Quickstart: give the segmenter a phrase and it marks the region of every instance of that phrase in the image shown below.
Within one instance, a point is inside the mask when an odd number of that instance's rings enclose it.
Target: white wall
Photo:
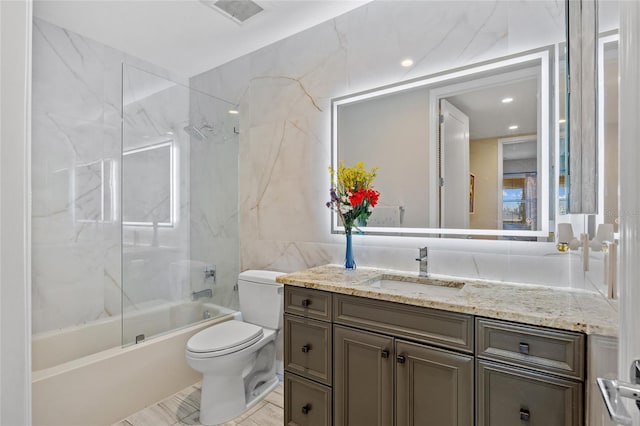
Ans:
[[[30,330],[31,326],[30,307],[30,208],[29,204],[30,154],[31,41],[31,23],[32,3],[25,1],[0,2],[0,221],[0,425],[27,425],[31,423],[31,353]]]

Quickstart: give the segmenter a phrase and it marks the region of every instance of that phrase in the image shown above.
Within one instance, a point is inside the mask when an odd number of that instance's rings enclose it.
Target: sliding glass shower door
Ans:
[[[123,65],[122,146],[121,170],[116,170],[112,164],[103,166],[112,174],[121,176],[122,252],[122,343],[126,345],[229,312],[237,306],[233,287],[239,267],[237,209],[238,143],[238,117],[232,104],[164,77],[158,76],[129,65]],[[112,209],[118,210],[116,200]]]

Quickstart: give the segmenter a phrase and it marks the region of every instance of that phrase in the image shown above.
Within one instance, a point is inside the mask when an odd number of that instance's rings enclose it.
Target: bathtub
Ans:
[[[32,398],[33,402],[33,425],[53,426],[58,425],[70,426],[109,425],[167,397],[200,380],[201,376],[187,365],[184,353],[186,342],[193,334],[216,323],[226,321],[238,316],[237,312],[212,304],[192,302],[154,304],[143,309],[124,315],[124,348],[121,339],[121,317],[103,319],[83,325],[34,335],[32,344],[33,374]],[[125,345],[135,341],[135,336],[143,333],[147,336],[160,335],[137,344]],[[212,319],[202,320],[206,310]]]

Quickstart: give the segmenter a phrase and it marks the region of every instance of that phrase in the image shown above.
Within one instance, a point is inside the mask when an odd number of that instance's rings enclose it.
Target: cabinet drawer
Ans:
[[[284,361],[285,368],[289,371],[319,382],[330,385],[332,380],[332,339],[331,324],[290,315],[285,315],[284,328],[285,333],[284,338],[285,342]]]
[[[471,316],[432,309],[370,299],[336,294],[334,298],[334,321],[338,323],[378,331],[392,335],[444,347],[472,353],[473,349],[473,321]]]
[[[508,426],[519,425],[542,426],[581,426],[583,422],[582,395],[583,391],[581,383],[536,373],[513,367],[496,364],[486,361],[478,361],[477,368],[478,373],[477,382],[477,426]]]
[[[584,334],[552,330],[531,326],[516,324],[500,321],[477,318],[476,323],[477,343],[476,352],[478,357],[507,363],[572,378],[584,379],[584,353],[585,349]]]
[[[332,415],[332,393],[330,388],[304,379],[289,373],[285,373],[285,415],[284,424],[288,426],[330,426]]]
[[[327,321],[331,321],[331,293],[327,292],[299,287],[285,286],[285,312]]]

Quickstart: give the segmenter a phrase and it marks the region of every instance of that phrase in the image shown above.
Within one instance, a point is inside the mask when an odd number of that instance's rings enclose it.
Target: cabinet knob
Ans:
[[[401,354],[399,356],[398,354],[396,358],[398,363],[403,364],[405,363],[406,359],[405,355]]]
[[[305,308],[311,305],[312,301],[309,299],[303,299],[301,303],[304,308],[305,306]]]
[[[302,346],[301,350],[303,353],[307,353],[311,350],[311,346],[308,344],[304,344],[306,345]]]
[[[388,350],[382,350],[381,353],[381,357],[385,359],[389,358],[389,356],[390,354]]]
[[[301,410],[304,415],[308,414],[308,413],[311,409],[312,408],[310,404],[307,404],[303,406]]]
[[[524,355],[529,355],[529,345],[530,344],[521,342],[520,344],[519,342],[519,353],[523,354]]]
[[[529,421],[530,417],[530,411],[526,409],[521,408],[520,411],[520,420],[525,421]]]

